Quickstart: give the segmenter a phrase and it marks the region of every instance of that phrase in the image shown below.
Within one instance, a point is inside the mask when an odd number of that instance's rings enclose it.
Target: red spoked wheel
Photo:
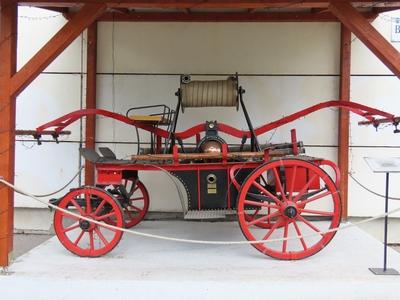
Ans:
[[[327,245],[334,236],[335,232],[323,233],[327,230],[338,227],[340,223],[341,203],[338,189],[329,175],[322,169],[312,162],[294,158],[269,162],[255,169],[244,182],[238,197],[238,218],[241,229],[246,238],[251,241],[266,241],[252,244],[258,251],[275,258],[285,260],[293,260],[302,259],[317,253]],[[249,206],[259,211],[249,219],[249,214],[246,210]],[[269,224],[267,228],[263,228],[258,224]],[[287,238],[287,240],[275,240]]]
[[[265,220],[266,221],[258,220],[259,216],[265,214],[270,214],[272,209],[275,207],[269,206],[268,207],[256,205],[251,205],[247,204],[246,206],[245,204],[244,218],[245,216],[246,221],[251,222],[257,220],[254,224],[254,225],[258,227],[267,229],[271,228],[274,224],[276,220],[275,219],[277,218],[272,217]],[[264,177],[260,177],[260,184],[262,184],[266,189],[270,189],[270,187]],[[254,187],[250,187],[249,191],[247,192],[250,193],[253,197],[257,194],[257,190],[254,190]],[[256,200],[258,199],[252,199],[254,200],[252,201]],[[272,192],[274,191],[269,191]]]
[[[115,187],[119,193],[115,196],[120,204],[123,210],[124,220],[124,224],[125,228],[130,228],[136,225],[143,220],[145,216],[148,211],[149,205],[149,195],[147,190],[143,183],[138,179],[133,178],[123,179],[122,186],[124,186],[125,191],[122,193],[119,187]],[[115,225],[112,219],[104,220],[111,225]],[[122,194],[126,194],[125,196]]]
[[[65,248],[77,255],[87,257],[97,257],[105,254],[111,251],[118,243],[122,236],[122,231],[112,229],[99,225],[93,223],[89,221],[80,219],[67,213],[56,210],[54,216],[54,227],[56,235]],[[112,220],[116,227],[124,227],[122,209],[115,199],[108,193],[100,188],[90,187],[82,187],[71,191],[62,198],[58,206],[81,216],[101,222],[105,222],[105,220]]]

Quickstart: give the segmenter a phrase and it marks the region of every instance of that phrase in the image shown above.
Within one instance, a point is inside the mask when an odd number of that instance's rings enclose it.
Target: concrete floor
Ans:
[[[400,276],[376,276],[369,272],[368,267],[380,267],[382,263],[382,244],[356,227],[338,233],[330,244],[318,254],[301,261],[280,261],[271,259],[261,254],[249,245],[239,245],[231,246],[182,244],[126,235],[112,252],[103,257],[92,259],[74,256],[62,247],[55,236],[24,255],[18,257],[9,269],[12,274],[8,276],[0,276],[0,289],[7,299],[58,299],[88,298],[103,299],[132,299],[133,295],[140,299],[244,299],[278,298],[287,299],[398,299]],[[139,231],[176,237],[211,240],[244,240],[236,222],[213,223],[172,221],[145,221],[137,227]],[[389,266],[400,270],[400,254],[389,248]]]
[[[54,235],[46,234],[14,234],[14,249],[13,254],[14,258],[16,258],[26,253],[32,249],[38,246],[44,242],[52,237]]]

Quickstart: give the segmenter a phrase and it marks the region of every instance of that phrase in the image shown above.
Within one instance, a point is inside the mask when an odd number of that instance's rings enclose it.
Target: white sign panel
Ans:
[[[400,173],[400,158],[398,157],[375,158],[370,157],[364,157],[365,160],[371,169],[374,173]]]
[[[391,41],[394,42],[400,42],[400,18],[392,18],[391,23],[392,24],[391,28]]]

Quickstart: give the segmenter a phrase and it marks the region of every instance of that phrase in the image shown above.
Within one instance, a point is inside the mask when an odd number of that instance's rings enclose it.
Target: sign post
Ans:
[[[375,173],[386,173],[385,198],[385,210],[384,233],[384,253],[383,268],[369,268],[370,271],[376,275],[400,275],[398,271],[392,268],[387,268],[387,243],[388,221],[388,214],[389,184],[389,177],[390,173],[400,173],[400,158],[378,158],[364,157],[365,160],[371,169]]]

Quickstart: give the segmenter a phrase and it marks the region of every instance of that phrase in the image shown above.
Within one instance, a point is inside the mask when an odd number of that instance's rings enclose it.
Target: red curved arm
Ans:
[[[255,133],[257,136],[284,125],[309,114],[322,109],[332,107],[338,107],[346,109],[365,118],[368,121],[362,123],[376,124],[384,122],[390,122],[394,123],[399,119],[392,114],[367,106],[354,102],[341,101],[337,100],[333,100],[314,105],[305,109],[267,124],[261,126],[255,129]],[[166,130],[141,123],[133,120],[123,115],[105,110],[99,109],[84,109],[73,112],[47,123],[42,125],[35,130],[39,136],[43,131],[53,127],[56,133],[60,132],[67,126],[84,116],[93,115],[101,115],[106,116],[153,133],[164,138],[168,138],[170,133]],[[250,132],[237,129],[228,125],[223,123],[218,123],[218,130],[235,137],[241,138],[244,136],[250,137]],[[192,137],[201,132],[205,131],[205,124],[199,124],[184,131],[175,133],[175,137],[179,138],[183,140]]]

